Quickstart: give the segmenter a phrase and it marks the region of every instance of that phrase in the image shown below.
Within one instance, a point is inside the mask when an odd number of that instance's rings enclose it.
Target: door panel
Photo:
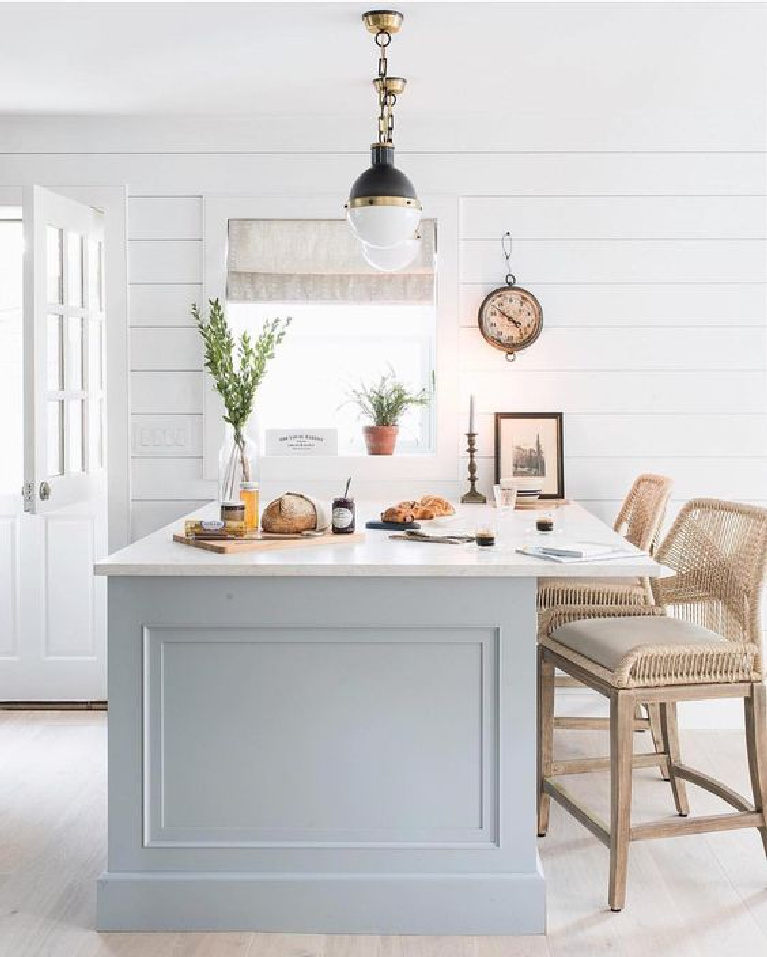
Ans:
[[[0,701],[68,701],[97,700],[106,698],[105,659],[105,582],[93,578],[92,563],[107,552],[107,531],[104,415],[106,388],[104,372],[105,312],[100,214],[91,208],[37,187],[24,191],[24,279],[21,258],[0,243],[0,305],[7,320],[0,343],[0,369],[5,403],[21,397],[22,386],[18,379],[9,384],[9,374],[18,369],[23,329],[24,430],[8,436],[14,467],[0,470]],[[48,482],[50,496],[40,498],[41,482]]]
[[[17,589],[19,577],[18,534],[18,516],[0,515],[0,657],[16,656],[18,641],[18,596]]]
[[[102,467],[104,399],[103,362],[104,323],[103,296],[103,222],[99,211],[39,187],[26,187],[23,194],[23,216],[27,253],[24,266],[25,398],[25,511],[44,514],[70,504],[86,502],[93,497],[96,474]]]

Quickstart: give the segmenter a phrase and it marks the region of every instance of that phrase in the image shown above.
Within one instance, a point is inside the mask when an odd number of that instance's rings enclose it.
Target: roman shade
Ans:
[[[435,220],[423,220],[419,229],[422,239],[420,252],[413,263],[398,272],[387,273],[374,269],[363,258],[360,244],[344,220],[248,220],[232,219],[228,225],[227,300],[237,302],[308,302],[432,304],[435,297],[434,267],[435,249]]]

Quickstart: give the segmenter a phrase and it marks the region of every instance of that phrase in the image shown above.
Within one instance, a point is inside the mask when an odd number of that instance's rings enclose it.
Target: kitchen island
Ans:
[[[586,564],[554,564],[516,553],[515,545],[535,539],[534,512],[516,512],[502,524],[495,548],[393,541],[385,531],[368,531],[364,542],[222,556],[171,542],[176,522],[100,562],[95,573],[109,577],[109,694],[108,867],[98,886],[98,927],[103,930],[229,930],[393,934],[531,934],[545,931],[545,884],[536,845],[536,585],[538,577],[658,575],[661,567],[638,551],[630,558]],[[613,531],[574,504],[556,510],[558,540],[623,543]],[[452,524],[472,529],[483,507],[467,506]]]

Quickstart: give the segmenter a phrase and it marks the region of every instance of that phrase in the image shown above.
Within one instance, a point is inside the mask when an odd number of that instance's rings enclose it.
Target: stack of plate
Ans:
[[[540,496],[543,490],[542,485],[531,485],[529,486],[522,486],[517,488],[517,500],[521,503],[536,501]]]

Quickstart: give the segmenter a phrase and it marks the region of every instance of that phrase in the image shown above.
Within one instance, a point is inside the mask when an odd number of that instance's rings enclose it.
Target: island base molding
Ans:
[[[534,874],[398,875],[383,876],[362,874],[305,876],[234,874],[104,874],[99,881],[97,897],[97,926],[100,931],[165,931],[182,932],[251,931],[291,933],[457,935],[531,935],[545,932],[545,886],[540,866]]]

